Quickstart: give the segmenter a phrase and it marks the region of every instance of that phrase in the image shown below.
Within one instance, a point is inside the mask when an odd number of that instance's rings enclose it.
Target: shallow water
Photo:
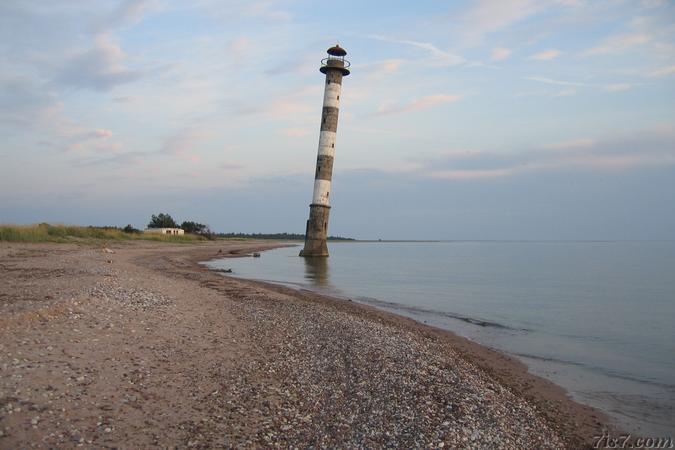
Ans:
[[[263,253],[261,258],[237,258],[210,262],[211,267],[232,268],[235,276],[276,282],[353,299],[453,331],[478,342],[517,356],[526,362],[531,370],[567,388],[575,399],[606,411],[624,428],[634,433],[659,436],[672,435],[675,425],[675,242],[352,242],[329,244],[331,258],[298,258],[299,247],[283,248]]]

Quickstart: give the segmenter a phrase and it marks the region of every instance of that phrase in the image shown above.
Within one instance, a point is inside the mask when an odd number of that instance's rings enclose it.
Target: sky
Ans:
[[[152,213],[167,212],[176,219],[202,222],[221,232],[303,232],[311,201],[324,80],[318,69],[328,47],[338,43],[347,50],[353,73],[343,81],[332,188],[330,234],[366,239],[675,240],[675,3],[671,0],[608,0],[340,1],[115,0],[83,1],[2,0],[0,12],[0,223],[56,223],[145,227]]]

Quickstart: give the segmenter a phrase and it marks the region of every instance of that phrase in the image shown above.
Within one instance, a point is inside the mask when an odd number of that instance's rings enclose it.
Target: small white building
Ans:
[[[184,230],[180,228],[146,228],[143,233],[153,233],[157,234],[174,235],[184,235]]]

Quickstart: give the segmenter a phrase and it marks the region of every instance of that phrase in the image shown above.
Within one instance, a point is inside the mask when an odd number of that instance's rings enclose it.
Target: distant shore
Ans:
[[[284,244],[266,241],[238,242],[219,241],[198,244],[116,243],[108,249],[90,245],[0,243],[0,319],[2,380],[0,384],[0,443],[1,447],[85,445],[108,446],[317,446],[478,447],[569,448],[590,447],[606,426],[607,418],[597,411],[572,401],[560,387],[528,373],[523,363],[450,333],[364,305],[267,283],[230,278],[204,268],[199,262],[227,256],[240,256]]]

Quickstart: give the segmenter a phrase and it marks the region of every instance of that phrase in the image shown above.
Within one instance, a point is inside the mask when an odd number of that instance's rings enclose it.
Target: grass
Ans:
[[[113,241],[146,240],[169,242],[175,243],[180,242],[191,243],[207,240],[203,236],[189,235],[176,236],[156,234],[136,233],[126,233],[119,228],[111,227],[78,226],[66,225],[53,225],[45,223],[31,225],[0,225],[0,241],[17,242],[77,242],[97,240]]]

